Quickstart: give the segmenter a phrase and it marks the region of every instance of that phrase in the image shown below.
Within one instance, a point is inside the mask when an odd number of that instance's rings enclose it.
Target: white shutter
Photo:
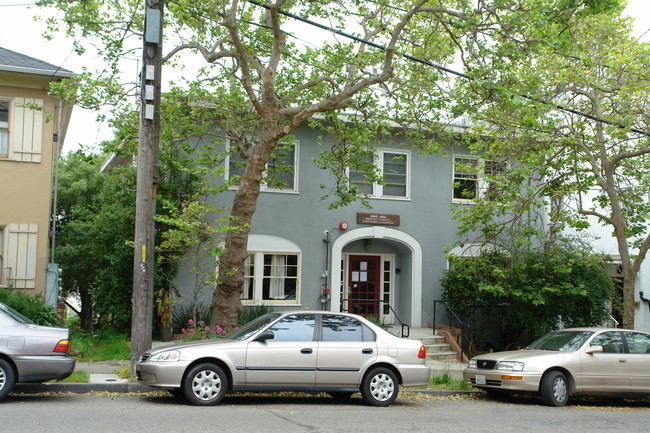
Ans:
[[[38,231],[38,224],[9,224],[7,227],[7,256],[4,261],[4,268],[11,268],[11,283],[15,289],[35,289],[36,270]]]
[[[10,133],[11,149],[10,158],[20,161],[27,162],[41,162],[42,141],[43,133],[43,108],[44,100],[31,98],[15,97],[13,101],[10,114],[11,120]],[[40,110],[33,108],[32,106],[42,107]]]

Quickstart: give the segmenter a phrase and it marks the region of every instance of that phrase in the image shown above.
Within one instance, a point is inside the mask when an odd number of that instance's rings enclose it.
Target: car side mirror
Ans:
[[[588,354],[598,353],[602,353],[603,351],[603,346],[591,346],[587,348],[585,352]]]
[[[255,339],[254,341],[265,342],[268,340],[270,340],[274,339],[274,333],[271,331],[265,331],[256,338]]]

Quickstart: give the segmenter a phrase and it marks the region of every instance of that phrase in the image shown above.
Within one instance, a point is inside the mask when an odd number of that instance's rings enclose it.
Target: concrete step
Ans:
[[[427,352],[426,358],[429,360],[447,361],[456,360],[458,359],[458,354],[454,351],[442,351],[440,352],[432,352],[434,353]]]
[[[451,347],[449,344],[442,342],[444,343],[430,344],[424,344],[427,353],[434,353],[447,352],[451,351]]]

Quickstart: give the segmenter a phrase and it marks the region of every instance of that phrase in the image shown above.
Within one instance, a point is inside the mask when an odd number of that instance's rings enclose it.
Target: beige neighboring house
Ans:
[[[0,48],[0,287],[10,287],[32,293],[41,293],[51,298],[46,292],[46,278],[49,261],[49,246],[50,216],[52,207],[54,166],[60,151],[71,114],[71,107],[61,104],[59,100],[48,94],[50,83],[72,76],[72,72],[29,56]]]

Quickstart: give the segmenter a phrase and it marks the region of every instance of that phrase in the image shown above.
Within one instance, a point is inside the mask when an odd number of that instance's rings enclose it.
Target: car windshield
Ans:
[[[35,324],[31,320],[6,305],[2,303],[0,303],[0,310],[1,310],[10,317],[16,321],[23,324]]]
[[[244,325],[240,328],[227,335],[226,338],[236,340],[242,340],[246,339],[260,330],[282,315],[279,313],[267,313]]]
[[[592,331],[556,331],[545,335],[535,341],[525,348],[528,350],[542,350],[565,351],[576,351],[582,346],[593,333]]]

